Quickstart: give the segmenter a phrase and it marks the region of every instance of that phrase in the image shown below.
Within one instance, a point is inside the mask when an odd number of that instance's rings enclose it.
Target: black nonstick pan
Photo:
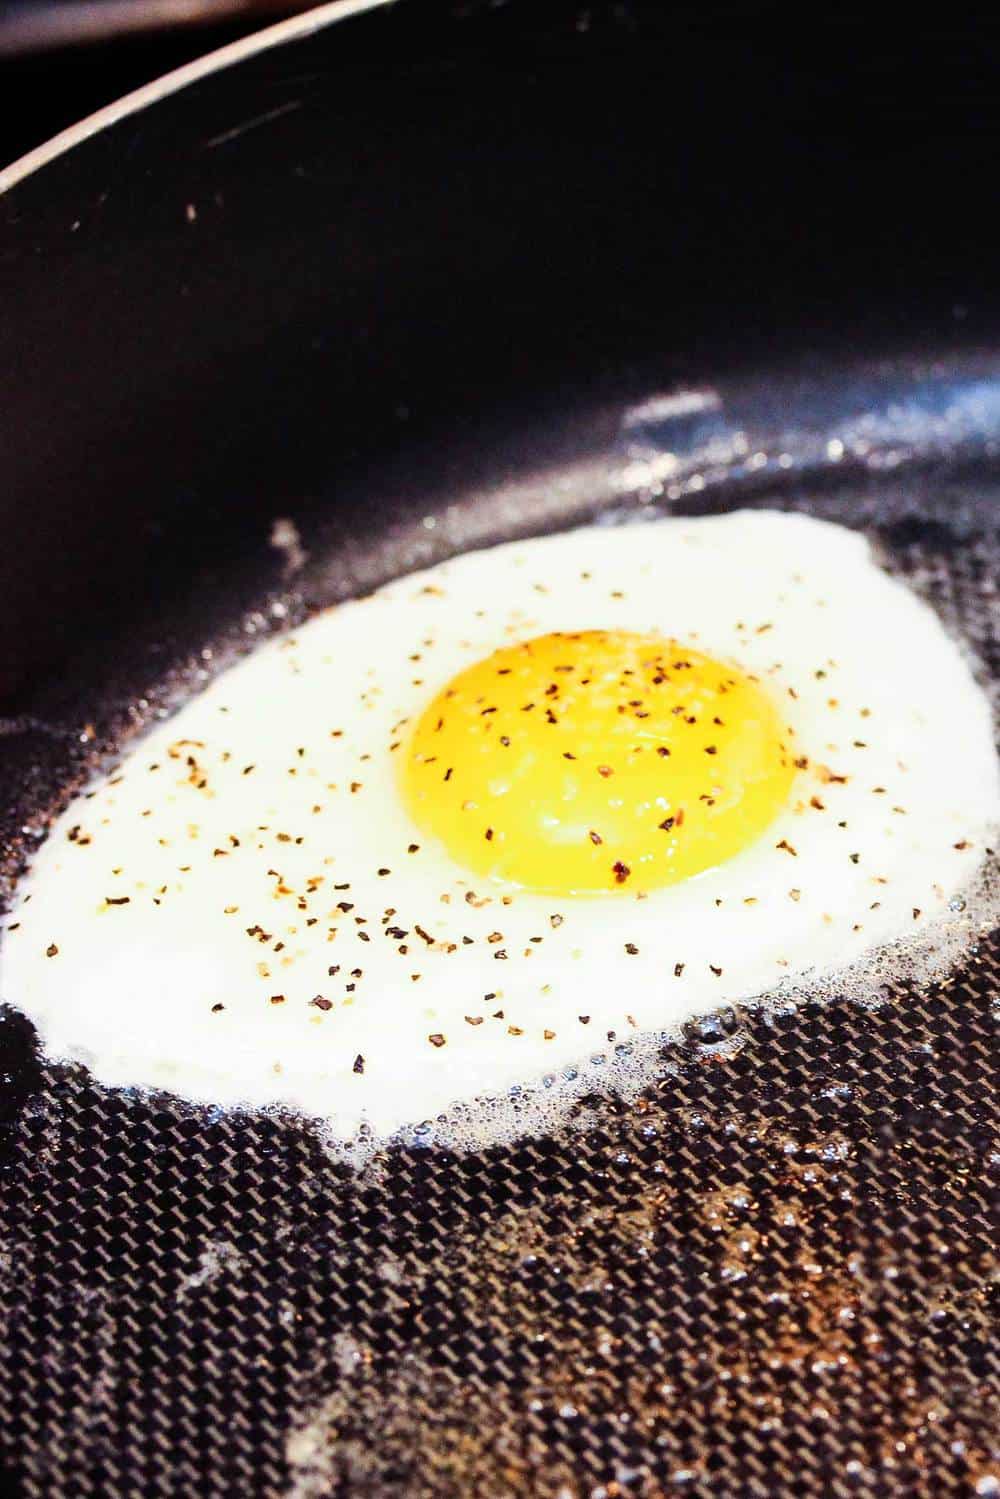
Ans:
[[[995,675],[1000,665],[1000,349],[994,215],[997,122],[988,27],[967,18],[919,22],[881,38],[860,8],[799,21],[752,4],[333,4],[116,108],[0,178],[2,295],[0,832],[8,885],[45,832],[46,818],[102,755],[261,638],[403,570],[471,546],[647,508],[694,514],[750,504],[803,509],[864,529]],[[636,1104],[586,1099],[564,1131],[479,1155],[450,1155],[430,1136],[393,1145],[360,1174],[332,1158],[308,1122],[195,1109],[170,1098],[116,1092],[38,1056],[29,1022],[3,1010],[0,1434],[9,1491],[36,1498],[305,1499],[343,1495],[726,1499],[932,1499],[1000,1494],[1000,1361],[995,1330],[997,937],[986,932],[951,979],[929,991],[873,986],[872,1001],[716,1015],[664,1047],[661,1077]]]

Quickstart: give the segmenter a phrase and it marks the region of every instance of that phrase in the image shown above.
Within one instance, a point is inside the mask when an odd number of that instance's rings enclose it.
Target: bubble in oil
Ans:
[[[730,1006],[725,1006],[705,1016],[694,1017],[682,1024],[682,1034],[685,1042],[699,1052],[717,1055],[726,1054],[738,1048],[745,1039],[745,1031],[734,1008]]]

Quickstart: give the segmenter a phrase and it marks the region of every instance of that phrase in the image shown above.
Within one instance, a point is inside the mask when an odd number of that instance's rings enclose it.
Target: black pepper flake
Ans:
[[[211,1013],[218,1013],[224,1010],[225,1008],[224,1004],[220,1003],[216,1003],[211,1006]]]
[[[591,1016],[587,1015],[578,1016],[579,1023],[586,1025],[590,1023]]]
[[[377,871],[378,877],[383,877],[388,876],[392,871],[388,868],[384,867],[380,867]]]
[[[658,825],[659,829],[668,832],[672,830],[675,824],[675,818],[671,816],[668,817]]]
[[[437,1048],[443,1047],[446,1043],[446,1039],[444,1035],[440,1033],[433,1033],[428,1036],[428,1040],[430,1044]]]
[[[723,972],[722,968],[712,964],[709,964],[710,971],[716,976],[721,976]]]
[[[109,906],[119,906],[130,903],[130,897],[109,898],[105,897],[105,903]]]
[[[352,1070],[356,1074],[360,1075],[364,1073],[365,1069],[365,1060],[362,1054],[358,1054],[354,1061]]]
[[[317,994],[309,1002],[310,1006],[314,1007],[322,1011],[326,1012],[332,1009],[332,1002],[322,995]]]
[[[860,857],[860,853],[851,853],[849,856],[851,862],[856,865],[859,863]]]
[[[784,851],[794,857],[797,857],[797,851],[787,840],[782,839],[775,845],[778,850]]]
[[[616,884],[622,884],[626,882],[631,873],[630,867],[623,862],[619,860],[613,866]]]
[[[414,843],[409,845],[408,846],[407,851],[410,855],[419,851],[419,845]]]
[[[673,973],[675,977],[678,978],[682,976],[685,966],[684,962],[679,962],[674,965]]]
[[[46,949],[46,956],[51,958],[58,955],[59,949],[57,945],[53,941]]]
[[[590,830],[588,835],[590,840],[596,847],[604,843],[602,838],[595,830]]]
[[[485,841],[492,841],[494,837],[494,830],[488,827],[485,831]]]
[[[285,996],[282,994],[278,994],[270,996],[270,1003],[273,1005],[281,1004],[285,1002]]]
[[[637,945],[631,942],[625,943],[625,950],[628,955],[637,955],[639,951]]]
[[[498,948],[493,954],[494,960],[507,960],[508,956],[507,951],[502,948]]]

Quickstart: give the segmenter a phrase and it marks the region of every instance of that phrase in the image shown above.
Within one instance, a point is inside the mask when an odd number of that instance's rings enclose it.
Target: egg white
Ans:
[[[0,994],[34,1019],[49,1056],[83,1060],[105,1084],[164,1088],[189,1099],[252,1106],[279,1104],[322,1117],[343,1138],[365,1123],[378,1137],[440,1114],[457,1101],[506,1093],[726,1003],[820,981],[893,942],[933,931],[982,863],[1000,805],[990,708],[962,655],[931,610],[878,566],[863,536],[799,515],[747,511],[722,517],[583,530],[468,554],[330,610],[224,673],[196,699],[138,741],[115,770],[60,815],[20,887],[0,951]],[[469,876],[412,826],[398,794],[395,757],[409,721],[453,674],[512,639],[584,628],[620,628],[669,634],[760,674],[780,701],[798,753],[810,758],[787,808],[756,846],[688,883],[648,893],[561,899],[507,891]]]

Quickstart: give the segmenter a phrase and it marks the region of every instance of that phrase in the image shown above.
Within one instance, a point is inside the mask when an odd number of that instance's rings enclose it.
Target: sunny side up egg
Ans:
[[[729,1001],[808,990],[852,969],[857,993],[877,988],[890,944],[890,971],[969,937],[953,896],[975,883],[1000,807],[990,704],[932,610],[877,565],[863,536],[799,515],[748,513],[583,530],[466,555],[324,613],[225,672],[195,700],[137,741],[121,763],[57,818],[9,914],[2,952],[2,997],[34,1018],[49,1056],[84,1060],[104,1083],[162,1088],[214,1104],[285,1105],[322,1117],[345,1139],[363,1123],[378,1137],[478,1099],[573,1076],[589,1063],[643,1079],[644,1041]],[[486,1108],[461,1110],[467,1139],[486,1140],[505,1115]]]

